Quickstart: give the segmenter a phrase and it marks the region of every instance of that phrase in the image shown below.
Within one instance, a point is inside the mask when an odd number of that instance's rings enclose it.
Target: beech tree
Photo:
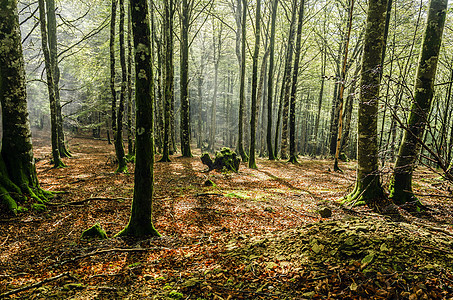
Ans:
[[[65,165],[62,161],[60,155],[59,147],[58,126],[56,95],[55,91],[56,91],[54,76],[55,66],[52,64],[51,57],[48,45],[47,29],[46,20],[46,11],[45,4],[44,0],[39,0],[38,4],[39,8],[42,50],[44,55],[44,59],[46,72],[47,85],[48,89],[51,118],[51,142],[52,150],[53,164],[55,168],[65,167]],[[52,62],[55,63],[56,61]]]
[[[46,201],[51,194],[42,190],[39,186],[35,166],[32,146],[30,125],[26,99],[25,72],[17,7],[17,2],[13,0],[0,1],[0,101],[2,109],[2,122],[3,126],[0,159],[0,195],[1,203],[10,213],[16,213],[18,206],[16,200],[22,200],[27,196],[41,202]]]
[[[393,176],[390,188],[390,196],[393,201],[398,204],[402,204],[411,201],[416,200],[412,190],[412,176],[421,147],[421,142],[428,119],[428,115],[430,110],[434,92],[434,80],[436,75],[437,65],[446,15],[448,0],[430,0],[429,8],[421,51],[414,87],[414,96],[408,120],[407,128],[404,132],[403,138],[395,165]]]
[[[154,227],[152,221],[153,187],[154,142],[153,123],[153,85],[152,52],[150,32],[149,13],[148,0],[131,0],[131,9],[132,25],[135,54],[135,78],[136,124],[136,161],[134,183],[134,190],[130,220],[128,224],[117,236],[134,236],[138,237],[149,236],[161,236]]]
[[[377,124],[379,97],[379,92],[382,68],[381,63],[382,52],[386,41],[384,36],[387,5],[387,0],[370,0],[368,7],[366,28],[364,40],[361,74],[358,118],[357,175],[354,191],[343,199],[345,200],[357,203],[365,203],[374,208],[381,206],[384,198],[384,192],[381,186],[378,159],[378,147]]]

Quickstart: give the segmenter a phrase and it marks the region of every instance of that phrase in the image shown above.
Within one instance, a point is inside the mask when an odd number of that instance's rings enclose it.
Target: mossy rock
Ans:
[[[83,232],[81,236],[82,239],[107,239],[107,236],[105,232],[97,222],[95,225],[88,229]]]
[[[240,163],[240,159],[235,152],[228,148],[224,147],[221,151],[216,152],[214,162],[208,153],[204,153],[201,157],[202,162],[209,167],[210,171],[215,169],[221,171],[227,172],[231,171],[234,172],[238,172]]]

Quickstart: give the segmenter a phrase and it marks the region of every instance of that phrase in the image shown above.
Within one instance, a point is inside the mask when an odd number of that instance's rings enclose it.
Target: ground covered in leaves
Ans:
[[[133,163],[128,163],[129,174],[114,174],[116,168],[113,146],[104,141],[79,136],[68,138],[73,157],[63,160],[69,167],[61,169],[51,169],[49,142],[35,133],[34,145],[40,184],[45,189],[59,192],[44,211],[30,203],[20,203],[27,210],[16,217],[0,215],[0,298],[48,299],[332,299],[447,299],[453,296],[453,222],[450,186],[439,179],[439,175],[425,168],[418,169],[414,187],[428,210],[421,212],[398,209],[403,217],[402,223],[372,212],[365,207],[351,208],[341,206],[336,200],[354,187],[355,163],[342,163],[343,173],[331,172],[332,161],[303,158],[298,165],[258,158],[258,170],[249,169],[242,163],[238,173],[207,172],[198,155],[192,158],[172,157],[172,163],[155,163],[155,186],[154,223],[163,237],[141,241],[113,238],[128,222],[133,188]],[[81,240],[81,232],[98,223],[107,233],[109,240]],[[319,212],[332,212],[330,217],[322,218]]]

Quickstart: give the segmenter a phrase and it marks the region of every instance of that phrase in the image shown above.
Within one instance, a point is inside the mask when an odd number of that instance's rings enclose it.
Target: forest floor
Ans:
[[[417,168],[414,189],[428,209],[423,212],[399,210],[404,219],[397,222],[363,207],[345,208],[337,200],[352,190],[355,178],[355,162],[342,163],[343,173],[331,172],[332,161],[301,158],[296,166],[283,161],[257,160],[258,170],[252,170],[242,163],[238,173],[208,172],[197,155],[192,158],[172,157],[172,163],[155,163],[154,225],[163,237],[140,241],[113,238],[128,222],[133,191],[134,165],[129,163],[129,174],[115,174],[114,148],[105,141],[81,137],[69,137],[69,143],[73,156],[64,160],[68,168],[51,169],[48,141],[35,134],[34,149],[40,183],[45,190],[60,191],[43,212],[32,208],[30,203],[20,203],[29,210],[15,217],[0,215],[0,298],[45,299],[325,299],[447,299],[453,296],[453,206],[450,186],[439,179],[439,175],[425,168]],[[80,233],[97,223],[106,230],[109,240],[83,240]],[[331,209],[332,217],[322,219],[318,211],[325,208]],[[209,178],[215,186],[204,186]]]

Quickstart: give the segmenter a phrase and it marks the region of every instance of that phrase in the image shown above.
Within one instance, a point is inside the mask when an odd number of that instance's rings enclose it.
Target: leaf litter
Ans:
[[[129,174],[115,174],[114,151],[105,141],[76,137],[69,141],[75,157],[64,160],[69,168],[49,169],[50,148],[38,136],[35,154],[39,179],[43,188],[60,192],[44,212],[29,211],[16,218],[0,217],[0,294],[26,288],[8,297],[32,299],[324,299],[446,299],[453,294],[452,204],[443,197],[426,197],[422,199],[429,211],[410,214],[401,210],[404,222],[394,222],[363,207],[346,209],[336,202],[354,183],[354,163],[344,163],[342,174],[330,172],[330,161],[301,158],[299,166],[280,161],[274,162],[258,159],[258,170],[250,170],[242,163],[238,173],[207,172],[199,158],[172,157],[172,163],[155,163],[154,223],[163,236],[142,241],[112,238],[128,221],[133,188],[133,164],[129,164]],[[440,189],[435,175],[423,169],[423,178],[416,178],[418,193],[448,195],[448,189]],[[98,223],[111,239],[104,240],[85,240],[80,238],[82,232]],[[332,213],[331,218],[322,218],[318,212],[327,208]],[[211,180],[215,185],[205,186],[206,180]],[[31,207],[31,203],[20,203],[25,207]]]

